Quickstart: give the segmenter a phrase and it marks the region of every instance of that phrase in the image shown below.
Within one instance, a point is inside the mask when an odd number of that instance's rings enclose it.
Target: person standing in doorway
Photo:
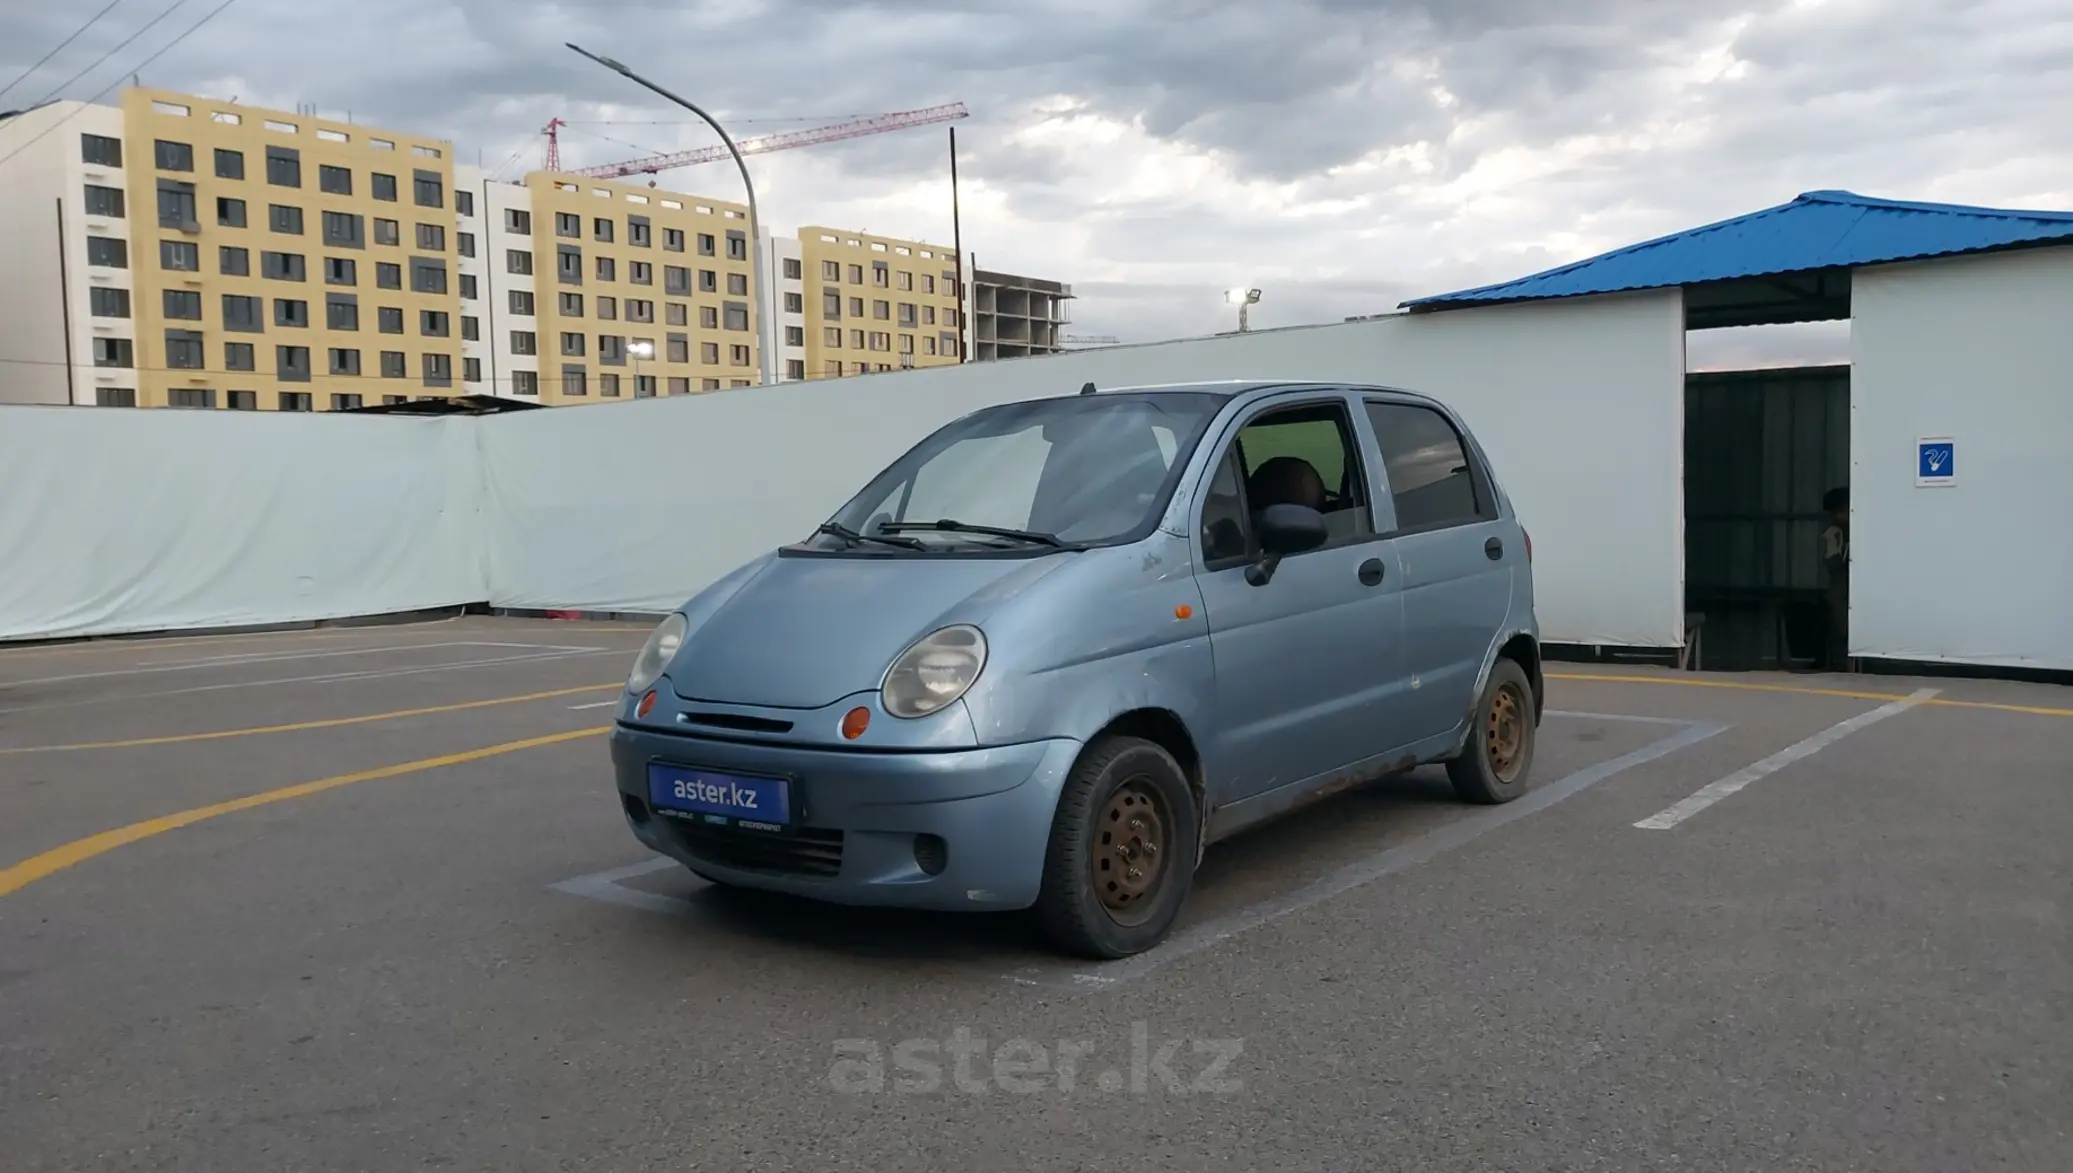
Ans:
[[[1847,626],[1849,607],[1848,575],[1849,571],[1849,496],[1847,487],[1836,487],[1824,495],[1823,508],[1829,520],[1822,533],[1823,559],[1827,582],[1826,588],[1828,616],[1828,659],[1831,670],[1843,669],[1847,660]]]

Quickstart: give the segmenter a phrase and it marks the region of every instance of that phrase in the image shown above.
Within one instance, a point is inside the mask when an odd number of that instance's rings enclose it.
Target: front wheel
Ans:
[[[1534,749],[1536,733],[1531,685],[1523,668],[1510,658],[1498,658],[1473,712],[1467,742],[1459,756],[1446,764],[1456,794],[1464,801],[1481,804],[1497,804],[1512,801],[1525,791]]]
[[[1200,827],[1197,806],[1186,775],[1172,756],[1159,745],[1133,736],[1098,739],[1083,755],[1066,781],[1054,819],[1041,889],[1033,913],[1054,945],[1073,954],[1102,959],[1126,957],[1149,949],[1165,937],[1191,889]]]

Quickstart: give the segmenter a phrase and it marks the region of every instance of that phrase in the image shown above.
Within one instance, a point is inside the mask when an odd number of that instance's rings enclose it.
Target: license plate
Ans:
[[[656,763],[649,766],[649,804],[662,813],[701,817],[705,820],[735,822],[774,828],[786,826],[791,820],[789,784],[787,779],[750,776]]]

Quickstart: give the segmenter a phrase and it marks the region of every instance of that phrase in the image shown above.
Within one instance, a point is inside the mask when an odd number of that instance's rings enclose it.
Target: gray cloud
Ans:
[[[1230,328],[1218,290],[1243,281],[1269,290],[1253,319],[1264,327],[1384,311],[1405,296],[1500,280],[1826,187],[1962,202],[2073,206],[2073,121],[2058,116],[2073,90],[2073,17],[2062,0],[1728,0],[1276,0],[1091,0],[1015,6],[971,0],[707,0],[244,0],[147,70],[146,82],[281,106],[314,101],[326,112],[453,137],[463,157],[536,166],[547,118],[569,119],[564,158],[579,166],[714,142],[667,103],[562,48],[569,39],[621,59],[704,104],[744,137],[812,124],[791,120],[967,101],[973,116],[959,125],[966,244],[988,266],[1059,278],[1081,289],[1075,331],[1141,339]],[[782,225],[818,222],[949,241],[945,132],[935,127],[759,157],[753,162],[768,217]],[[37,97],[129,35],[172,0],[128,0],[0,104]],[[19,2],[0,12],[0,85],[78,25],[85,13]],[[196,0],[66,91],[81,98],[114,81],[214,5]],[[733,198],[737,179],[725,164],[663,174],[660,182]]]

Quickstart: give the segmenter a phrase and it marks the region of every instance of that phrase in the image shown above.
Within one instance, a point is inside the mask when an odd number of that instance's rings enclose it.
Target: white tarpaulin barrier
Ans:
[[[458,605],[486,597],[476,420],[0,406],[0,639],[43,638],[306,621]]]
[[[1681,293],[1671,291],[1558,304],[1468,310],[1124,348],[483,419],[491,601],[504,607],[666,611],[741,562],[807,534],[899,453],[949,419],[992,403],[1075,392],[1088,380],[1102,387],[1234,378],[1343,380],[1396,385],[1436,395],[1460,410],[1484,444],[1534,540],[1540,620],[1549,642],[1663,647],[1681,644],[1683,605],[1682,446],[1683,323]]]

